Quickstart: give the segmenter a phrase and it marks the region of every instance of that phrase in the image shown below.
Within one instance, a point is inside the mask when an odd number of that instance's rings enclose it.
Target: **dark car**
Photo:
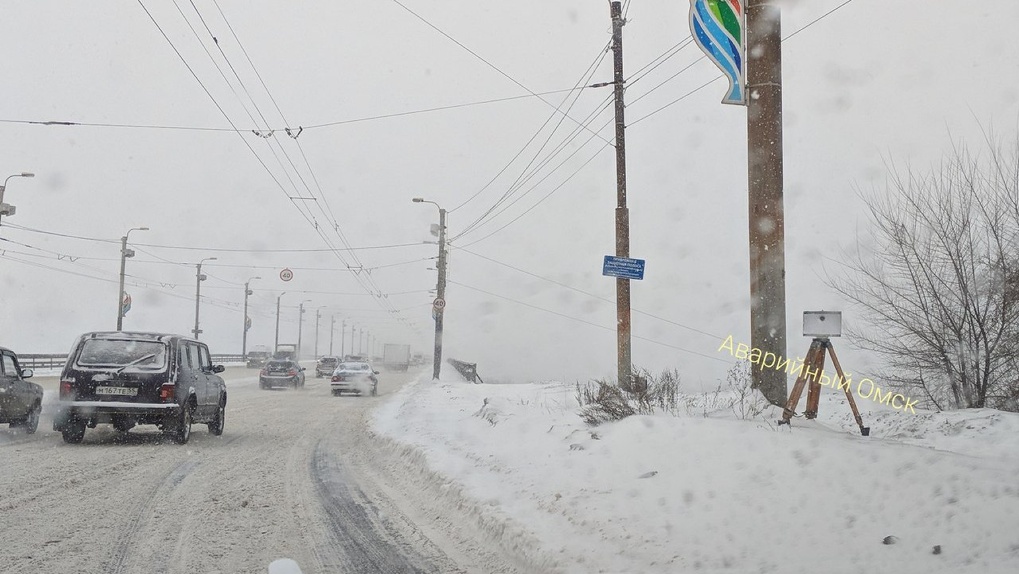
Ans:
[[[378,380],[376,376],[380,373],[373,369],[369,363],[364,361],[344,361],[338,365],[332,375],[330,384],[332,395],[338,396],[345,392],[355,392],[359,394],[369,393],[373,396],[377,395]]]
[[[79,337],[70,353],[60,378],[58,410],[54,416],[53,428],[69,443],[81,443],[86,429],[101,423],[110,423],[117,431],[126,432],[136,425],[147,424],[156,425],[180,445],[189,441],[192,423],[206,423],[212,435],[221,435],[224,429],[227,392],[224,381],[218,374],[224,370],[223,365],[213,365],[208,347],[203,343],[188,337],[164,333],[92,332]]]
[[[246,368],[262,368],[269,359],[270,355],[269,351],[248,351],[246,358]]]
[[[318,359],[315,371],[316,378],[326,377],[331,375],[340,361],[339,358],[331,356],[325,356]]]
[[[269,389],[275,387],[290,387],[294,388],[303,387],[305,383],[305,367],[300,366],[297,362],[289,359],[284,360],[272,359],[263,368],[260,373],[259,380],[259,385],[261,389]]]
[[[10,428],[24,427],[28,434],[36,433],[38,426],[42,406],[43,390],[40,385],[24,380],[33,376],[32,369],[21,369],[17,356],[13,351],[5,348],[0,348],[0,424],[8,423]]]

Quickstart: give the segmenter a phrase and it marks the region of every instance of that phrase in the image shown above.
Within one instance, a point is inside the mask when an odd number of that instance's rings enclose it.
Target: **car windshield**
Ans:
[[[166,361],[166,343],[151,341],[118,340],[102,339],[87,339],[83,344],[76,363],[82,366],[104,366],[125,367],[152,370],[164,368]]]
[[[367,363],[341,363],[337,370],[346,371],[368,371],[371,369]]]

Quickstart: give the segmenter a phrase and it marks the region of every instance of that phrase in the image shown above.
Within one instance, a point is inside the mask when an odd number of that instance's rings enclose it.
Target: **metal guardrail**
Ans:
[[[446,361],[451,365],[468,381],[474,383],[482,383],[484,382],[477,373],[477,363],[469,363],[450,358]]]
[[[67,354],[42,354],[18,353],[18,360],[22,368],[41,369],[59,369],[63,367],[66,362]],[[241,363],[245,362],[242,354],[211,354],[212,362],[216,364],[231,363]]]

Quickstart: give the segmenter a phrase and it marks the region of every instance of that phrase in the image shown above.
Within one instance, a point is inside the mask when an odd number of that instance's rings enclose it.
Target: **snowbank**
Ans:
[[[538,547],[524,549],[536,561],[560,572],[793,572],[801,570],[832,572],[1019,572],[1019,416],[991,411],[904,414],[866,403],[859,405],[873,436],[860,437],[843,397],[828,392],[821,405],[819,421],[794,420],[792,428],[774,426],[774,419],[743,421],[719,411],[705,418],[700,407],[683,416],[637,416],[591,429],[580,421],[573,387],[564,384],[482,385],[421,380],[406,387],[375,412],[375,431],[415,450],[429,470],[451,479],[477,507],[479,525],[491,532],[498,523]],[[892,535],[897,543],[883,544]]]

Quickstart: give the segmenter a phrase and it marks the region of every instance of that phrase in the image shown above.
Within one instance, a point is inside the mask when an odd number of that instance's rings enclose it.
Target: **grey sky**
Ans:
[[[319,352],[327,348],[329,316],[346,321],[366,326],[382,341],[406,342],[425,352],[430,347],[434,244],[427,228],[438,219],[435,206],[410,203],[421,195],[449,209],[449,233],[455,237],[496,203],[526,169],[541,164],[577,125],[566,119],[539,154],[558,117],[538,133],[554,109],[535,97],[327,126],[321,124],[518,96],[544,92],[568,89],[582,81],[609,41],[608,5],[602,1],[402,2],[405,6],[493,65],[489,66],[392,0],[360,3],[193,0],[258,106],[256,112],[188,0],[94,2],[9,0],[0,4],[0,70],[6,87],[0,105],[0,176],[33,170],[36,179],[11,179],[5,199],[19,211],[3,221],[0,266],[0,343],[22,352],[63,352],[81,331],[114,328],[119,238],[130,227],[138,256],[127,264],[133,304],[124,328],[187,332],[193,327],[195,262],[208,256],[201,327],[214,352],[240,352],[242,283],[254,275],[249,345],[272,343],[276,296],[285,289],[281,341],[297,339],[297,304],[307,299],[305,348],[314,343],[315,308],[324,307]],[[1019,118],[1019,43],[1013,31],[1019,8],[1013,0],[931,2],[854,0],[783,43],[788,308],[790,355],[807,349],[798,334],[802,310],[844,306],[819,280],[825,258],[866,233],[854,189],[883,185],[886,160],[922,168],[938,159],[954,139],[978,139],[981,125],[1011,136]],[[643,76],[638,70],[689,37],[685,1],[649,0],[630,4],[625,35],[631,254],[647,260],[647,279],[633,286],[633,308],[658,316],[634,314],[634,362],[651,368],[676,367],[692,380],[711,382],[727,365],[716,350],[725,336],[748,339],[745,109],[718,104],[726,87],[723,79],[650,116],[719,74],[692,44]],[[479,363],[483,375],[577,379],[614,374],[614,305],[492,262],[497,261],[611,300],[613,281],[600,276],[601,257],[613,251],[614,156],[601,140],[613,137],[606,108],[579,137],[509,198],[520,202],[452,243],[445,354]],[[169,249],[152,246],[246,249],[322,249],[344,245],[329,223],[334,217],[350,246],[407,246],[354,252],[368,272],[349,273],[337,255]],[[243,132],[24,125],[19,120],[229,128],[229,123],[152,22],[143,4],[230,119]],[[784,2],[783,35],[788,37],[844,1]],[[611,94],[605,87],[582,92],[568,114],[581,122]],[[286,118],[282,119],[222,19],[221,8]],[[235,96],[176,8],[180,8],[241,97]],[[611,58],[603,59],[587,83],[611,80]],[[111,241],[106,243],[45,235],[15,226]],[[568,92],[541,96],[555,105],[574,102]],[[869,359],[848,351],[852,370],[860,371]],[[296,270],[289,285],[277,279],[283,266]],[[306,127],[295,142],[282,130]],[[317,233],[297,205],[320,225]]]

